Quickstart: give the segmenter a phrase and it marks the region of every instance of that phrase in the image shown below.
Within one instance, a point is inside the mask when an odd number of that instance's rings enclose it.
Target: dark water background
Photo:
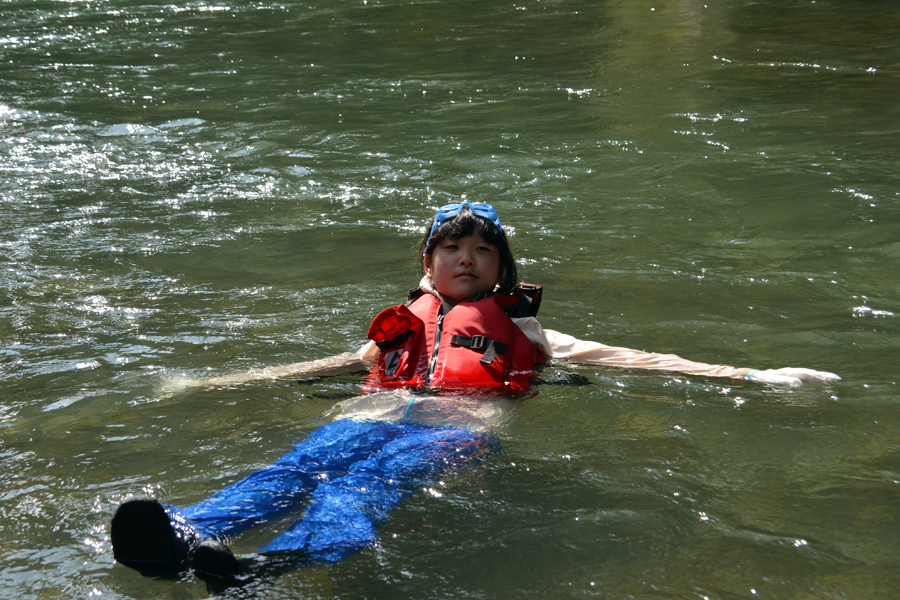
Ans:
[[[64,2],[13,0],[0,3],[0,345],[0,588],[19,598],[201,598],[210,592],[188,572],[173,580],[150,580],[113,562],[107,524],[118,501],[141,489],[177,505],[193,503],[283,454],[339,401],[358,393],[359,375],[167,395],[160,388],[169,376],[204,377],[317,358],[359,348],[371,318],[417,283],[412,247],[433,208],[458,197],[494,203],[513,237],[522,277],[545,286],[543,325],[580,337],[716,363],[759,368],[803,366],[840,373],[844,381],[795,389],[559,364],[544,373],[548,382],[579,374],[587,385],[545,385],[512,409],[500,434],[505,452],[402,505],[383,528],[379,545],[332,567],[262,569],[250,586],[224,595],[253,598],[891,598],[900,586],[898,330],[900,255],[900,6],[888,1],[590,0],[241,2]],[[246,562],[274,533],[262,527],[230,542]]]

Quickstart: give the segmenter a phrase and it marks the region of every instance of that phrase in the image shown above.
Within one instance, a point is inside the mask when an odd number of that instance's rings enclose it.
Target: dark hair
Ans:
[[[498,291],[508,293],[514,291],[518,284],[518,277],[516,264],[505,233],[493,223],[486,219],[472,214],[465,206],[456,216],[443,223],[435,232],[433,236],[428,236],[434,221],[433,217],[427,222],[424,235],[419,245],[418,258],[421,267],[423,257],[432,255],[435,248],[446,239],[454,240],[473,235],[481,237],[484,241],[497,247],[500,255],[500,275],[498,283]]]

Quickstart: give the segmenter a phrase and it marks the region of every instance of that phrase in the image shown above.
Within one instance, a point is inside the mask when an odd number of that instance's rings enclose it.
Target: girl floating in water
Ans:
[[[840,379],[831,373],[795,368],[760,370],[692,362],[676,356],[607,346],[542,328],[536,317],[543,292],[539,286],[519,283],[515,263],[497,212],[488,204],[464,202],[443,206],[428,225],[420,247],[424,277],[405,303],[378,313],[368,331],[369,342],[359,351],[326,359],[204,381],[205,385],[221,385],[371,366],[364,388],[368,395],[340,403],[338,417],[315,431],[277,461],[195,505],[184,508],[161,505],[151,498],[133,497],[120,504],[112,520],[111,537],[116,561],[145,572],[177,568],[191,556],[195,571],[226,578],[238,574],[238,564],[221,540],[286,514],[307,498],[312,502],[299,520],[261,549],[261,553],[298,552],[312,561],[337,561],[375,542],[377,526],[404,497],[446,472],[499,449],[496,440],[488,431],[498,412],[492,398],[526,391],[535,375],[535,366],[550,359],[563,359],[591,365],[658,370],[793,386]]]

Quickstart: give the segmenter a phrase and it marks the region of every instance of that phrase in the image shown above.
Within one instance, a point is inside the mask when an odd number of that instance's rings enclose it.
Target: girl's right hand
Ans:
[[[781,385],[787,385],[791,387],[798,387],[802,386],[804,381],[817,382],[824,382],[840,380],[841,378],[837,375],[832,373],[803,368],[789,368],[762,370],[751,370],[744,376],[748,380],[761,383],[767,383]]]

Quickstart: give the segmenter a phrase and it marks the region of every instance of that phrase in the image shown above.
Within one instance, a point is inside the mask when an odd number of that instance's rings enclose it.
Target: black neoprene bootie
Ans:
[[[238,563],[230,549],[219,541],[210,539],[200,543],[193,554],[193,568],[200,576],[209,575],[220,578],[225,579],[239,575],[240,571]]]
[[[111,522],[111,539],[115,559],[122,564],[143,572],[163,571],[175,567],[183,561],[190,546],[177,535],[163,507],[154,499],[144,496],[135,496],[120,504]]]

